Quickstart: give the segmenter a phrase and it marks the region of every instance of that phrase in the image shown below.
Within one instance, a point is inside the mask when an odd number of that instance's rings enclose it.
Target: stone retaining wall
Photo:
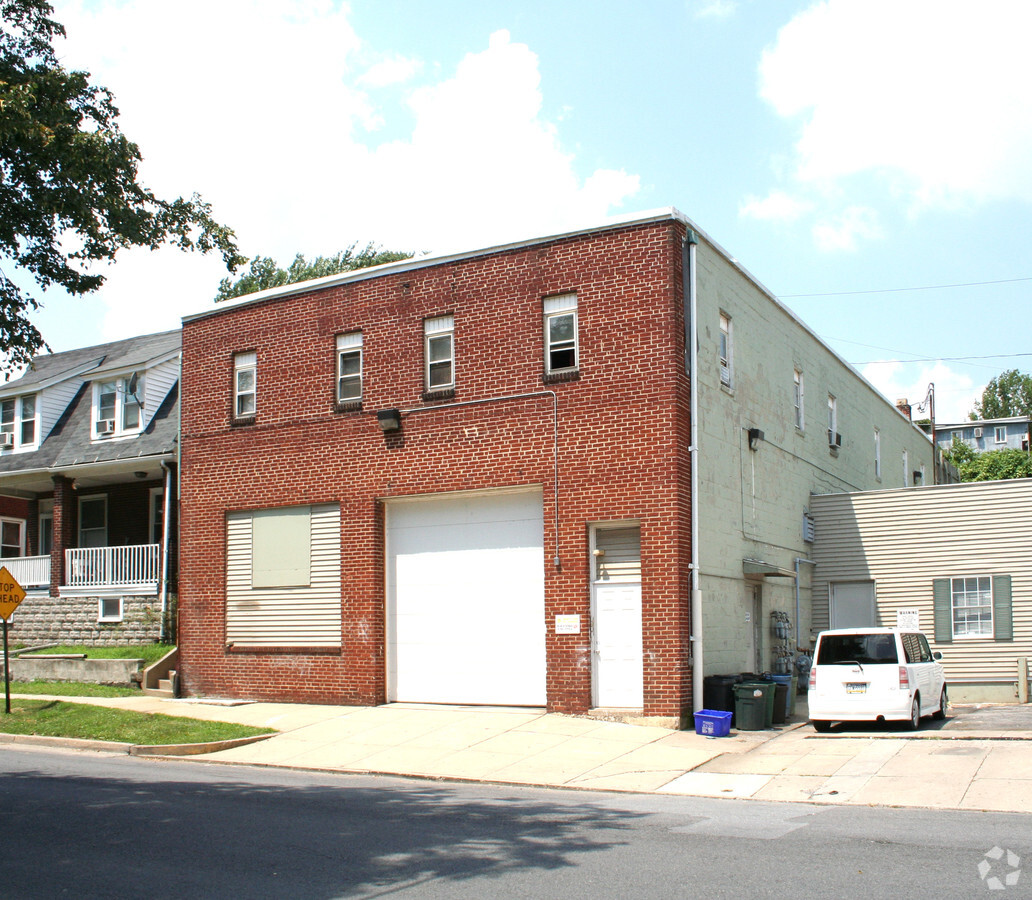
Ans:
[[[156,642],[160,640],[161,624],[160,599],[154,596],[127,596],[123,598],[123,618],[121,622],[98,622],[99,597],[53,597],[46,595],[30,594],[19,606],[10,619],[9,641],[31,646],[51,643],[93,646],[121,646]]]

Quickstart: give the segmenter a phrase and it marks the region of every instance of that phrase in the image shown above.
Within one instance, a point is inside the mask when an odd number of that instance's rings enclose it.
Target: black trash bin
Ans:
[[[789,684],[776,681],[774,683],[775,690],[774,707],[772,719],[772,724],[785,724],[787,717],[787,708],[788,702]]]
[[[767,695],[772,692],[773,685],[753,682],[749,684],[736,684],[733,689],[735,694],[737,727],[739,731],[758,731],[770,727],[770,723],[767,713],[768,702]]]
[[[704,677],[704,707],[708,709],[731,712],[732,716],[731,724],[734,728],[735,699],[733,686],[741,681],[741,676],[736,675],[712,675]]]

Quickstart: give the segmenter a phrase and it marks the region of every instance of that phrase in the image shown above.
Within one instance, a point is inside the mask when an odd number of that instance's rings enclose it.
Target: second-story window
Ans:
[[[721,384],[728,387],[732,386],[733,353],[732,346],[732,324],[730,316],[722,312],[720,316],[719,357],[720,378]]]
[[[234,355],[234,418],[239,419],[248,419],[254,417],[256,413],[256,351],[238,353]]]
[[[424,326],[425,385],[428,392],[447,390],[454,387],[454,317],[449,315],[425,319]]]
[[[794,420],[795,428],[802,432],[805,423],[804,414],[804,380],[802,371],[795,369],[794,374],[793,394],[794,412]]]
[[[361,401],[362,395],[362,332],[354,332],[337,336],[337,354],[338,358],[337,375],[338,379],[337,396],[338,403],[343,404],[357,403]]]
[[[575,371],[578,367],[577,326],[577,295],[572,293],[547,298],[543,301],[546,374]]]
[[[94,408],[95,437],[110,437],[139,431],[143,424],[142,407],[143,380],[137,375],[116,377],[106,381],[95,383]]]
[[[833,445],[837,445],[837,434],[838,430],[837,411],[837,399],[829,393],[828,398],[828,429],[829,443]]]
[[[879,479],[881,478],[881,439],[880,430],[876,428],[874,430],[874,457],[875,477]]]
[[[38,431],[36,394],[29,394],[11,398],[0,401],[0,449],[27,448],[36,447]]]

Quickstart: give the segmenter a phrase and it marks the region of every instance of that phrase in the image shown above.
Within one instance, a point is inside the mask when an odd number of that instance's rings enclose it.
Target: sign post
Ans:
[[[3,623],[4,680],[5,684],[5,714],[11,714],[8,632],[8,620],[18,606],[25,598],[26,592],[4,565],[0,570],[0,617]]]

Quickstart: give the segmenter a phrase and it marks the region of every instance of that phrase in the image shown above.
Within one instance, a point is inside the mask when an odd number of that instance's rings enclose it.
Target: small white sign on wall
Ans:
[[[919,609],[913,608],[897,609],[896,624],[897,628],[913,631],[920,631],[919,616]]]
[[[581,634],[581,615],[556,615],[555,620],[555,634]]]

